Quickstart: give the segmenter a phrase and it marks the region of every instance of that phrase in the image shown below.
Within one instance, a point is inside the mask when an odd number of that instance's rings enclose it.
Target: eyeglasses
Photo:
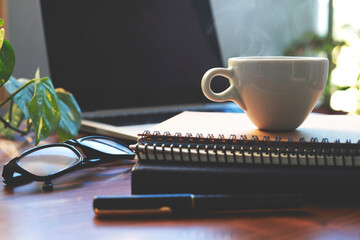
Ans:
[[[65,174],[78,169],[104,163],[125,159],[129,160],[134,159],[135,155],[132,149],[120,142],[111,138],[100,136],[88,136],[81,138],[67,141],[63,143],[56,143],[39,146],[26,151],[8,162],[4,166],[2,175],[4,179],[4,183],[10,186],[16,186],[25,184],[34,181],[39,181],[44,182],[43,191],[51,191],[53,188],[52,180]],[[83,155],[76,149],[79,148]]]

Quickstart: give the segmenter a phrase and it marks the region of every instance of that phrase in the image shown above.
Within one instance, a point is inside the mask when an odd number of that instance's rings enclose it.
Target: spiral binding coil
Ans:
[[[352,143],[349,140],[343,143],[338,140],[331,142],[325,138],[320,141],[316,138],[312,138],[308,143],[303,137],[296,141],[290,138],[284,141],[280,137],[276,137],[272,141],[268,135],[260,139],[255,135],[248,139],[246,135],[241,135],[238,139],[234,134],[227,138],[222,135],[215,137],[212,135],[204,136],[200,134],[193,136],[189,133],[184,136],[179,133],[172,135],[168,132],[161,133],[145,131],[139,138],[135,148],[137,154],[140,159],[167,160],[173,161],[230,163],[261,164],[311,165],[318,166],[360,166],[360,140],[356,143]]]

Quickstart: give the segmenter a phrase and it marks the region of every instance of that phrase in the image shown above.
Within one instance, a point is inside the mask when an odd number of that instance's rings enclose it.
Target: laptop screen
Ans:
[[[51,75],[55,87],[62,87],[73,93],[83,111],[154,106],[208,102],[202,93],[200,84],[203,74],[210,68],[222,66],[220,53],[209,0],[108,0],[104,1],[94,0],[41,0],[42,14]],[[226,88],[227,81],[215,81],[219,86],[214,86],[215,90]]]

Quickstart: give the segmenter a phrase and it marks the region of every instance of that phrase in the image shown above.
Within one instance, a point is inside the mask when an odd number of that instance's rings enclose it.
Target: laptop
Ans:
[[[82,130],[88,132],[120,138],[125,140],[136,141],[137,134],[185,110],[231,112],[243,112],[233,103],[212,103],[204,97],[200,85],[203,74],[209,69],[223,65],[209,0],[105,0],[40,0],[51,77],[55,87],[62,87],[73,94],[83,112]],[[212,87],[216,91],[222,91],[229,86],[228,80],[218,76]]]

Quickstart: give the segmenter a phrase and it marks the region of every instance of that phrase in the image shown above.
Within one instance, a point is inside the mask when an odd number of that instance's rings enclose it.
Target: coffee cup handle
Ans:
[[[239,105],[246,112],[246,108],[241,98],[235,88],[233,83],[234,81],[234,72],[232,68],[214,68],[209,70],[204,74],[204,75],[201,82],[201,87],[204,94],[208,99],[213,101],[220,102],[229,101],[233,101]],[[216,76],[221,76],[225,77],[229,79],[230,85],[227,89],[222,92],[218,93],[213,92],[211,88],[211,83],[212,79]]]

